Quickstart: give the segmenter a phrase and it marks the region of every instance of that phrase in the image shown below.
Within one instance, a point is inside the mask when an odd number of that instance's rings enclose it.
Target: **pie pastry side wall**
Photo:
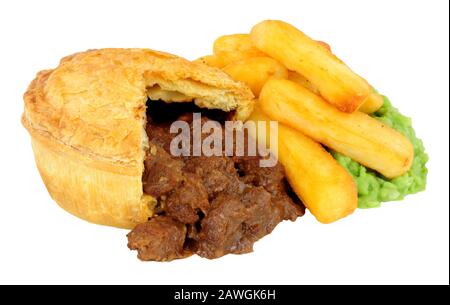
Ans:
[[[50,140],[35,132],[32,138],[32,147],[39,172],[50,195],[63,209],[80,218],[93,223],[129,229],[133,228],[136,224],[144,222],[153,215],[153,209],[156,204],[156,200],[150,196],[143,194],[142,188],[141,175],[118,172],[110,169],[107,164],[92,161],[82,155],[68,149],[61,144]]]

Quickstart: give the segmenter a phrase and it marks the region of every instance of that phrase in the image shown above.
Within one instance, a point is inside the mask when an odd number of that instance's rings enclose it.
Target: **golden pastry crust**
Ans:
[[[234,81],[221,71],[199,63],[194,63],[170,54],[143,49],[102,49],[79,53],[63,58],[58,68],[40,72],[24,94],[25,107],[22,122],[31,135],[37,165],[50,194],[66,210],[91,222],[129,228],[151,216],[155,200],[143,194],[141,178],[147,139],[144,128],[146,123],[145,111],[147,98],[162,99],[168,102],[194,102],[201,107],[230,111],[235,110],[236,119],[246,119],[253,109],[253,97],[247,86]]]

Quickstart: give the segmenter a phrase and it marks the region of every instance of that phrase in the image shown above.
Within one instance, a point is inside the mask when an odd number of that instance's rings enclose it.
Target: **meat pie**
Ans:
[[[138,257],[143,260],[167,261],[195,254],[208,258],[215,258],[230,253],[245,253],[251,251],[253,243],[273,230],[279,222],[286,219],[294,220],[305,212],[303,206],[290,192],[282,166],[278,164],[269,170],[258,167],[259,156],[216,155],[212,156],[174,155],[171,150],[171,143],[176,134],[170,133],[171,122],[181,121],[193,128],[193,113],[202,113],[202,123],[213,121],[223,125],[225,120],[246,120],[252,111],[254,100],[250,89],[218,70],[199,63],[194,63],[170,54],[144,49],[102,49],[78,53],[63,59],[57,69],[41,71],[30,85],[24,97],[25,107],[22,122],[31,135],[34,154],[40,174],[52,198],[68,212],[93,223],[131,229],[128,238],[128,248],[138,251]]]

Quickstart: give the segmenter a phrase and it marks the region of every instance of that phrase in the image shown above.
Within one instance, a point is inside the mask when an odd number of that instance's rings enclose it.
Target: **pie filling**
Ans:
[[[139,225],[128,234],[128,248],[138,251],[138,257],[142,260],[167,261],[186,257],[195,254],[207,258],[217,258],[229,253],[238,254],[251,252],[255,242],[272,231],[278,223],[284,220],[294,220],[304,214],[304,206],[290,189],[281,163],[271,167],[260,167],[260,156],[224,156],[183,156],[175,157],[170,152],[170,143],[177,134],[170,133],[170,124],[177,120],[187,122],[192,130],[193,120],[193,113],[201,112],[202,124],[210,120],[216,121],[223,125],[228,114],[215,110],[207,110],[196,107],[193,103],[165,103],[161,101],[148,101],[146,130],[149,140],[149,147],[144,162],[145,168],[142,180],[144,192],[158,199],[157,214],[145,223]],[[202,133],[202,138],[209,135]],[[190,145],[194,145],[191,137]]]

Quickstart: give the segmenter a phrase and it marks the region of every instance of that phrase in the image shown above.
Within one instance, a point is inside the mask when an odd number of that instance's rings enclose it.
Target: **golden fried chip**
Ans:
[[[289,74],[288,79],[304,87],[314,93],[318,95],[320,95],[320,93],[316,87],[307,79],[302,75],[294,71],[289,71]]]
[[[367,98],[372,93],[372,89],[366,80],[356,74],[340,60],[330,52],[328,48],[307,36],[299,30],[287,23],[280,21],[268,20],[260,23],[253,27],[251,34],[251,39],[254,45],[263,52],[274,58],[283,64],[290,70],[298,72],[311,82],[319,91],[323,97],[341,111],[350,113],[358,110]]]
[[[362,105],[359,110],[360,111],[368,114],[376,112],[378,110],[383,106],[384,102],[384,97],[377,93],[372,93]]]
[[[373,113],[380,109],[384,102],[384,97],[376,93],[372,93],[364,102],[359,109],[359,111],[363,112],[368,114]],[[288,79],[304,87],[317,95],[321,95],[319,91],[312,83],[299,73],[293,71],[289,71],[289,75]]]
[[[234,62],[223,68],[223,71],[230,75],[234,79],[243,82],[249,86],[255,96],[258,97],[263,86],[270,78],[285,79],[288,77],[288,72],[286,68],[275,60],[268,57],[253,57]]]
[[[255,57],[260,57],[267,56],[253,45],[250,38],[249,34],[234,34],[232,35],[228,35],[222,36],[216,39],[213,46],[214,55],[220,58],[222,62],[226,65],[241,60],[248,58]]]
[[[260,92],[259,104],[263,111],[270,117],[296,129],[315,140],[329,147],[382,174],[388,178],[395,178],[405,173],[411,166],[414,155],[413,146],[407,138],[385,124],[359,111],[351,114],[341,112],[316,95],[305,88],[289,80],[269,80]]]

